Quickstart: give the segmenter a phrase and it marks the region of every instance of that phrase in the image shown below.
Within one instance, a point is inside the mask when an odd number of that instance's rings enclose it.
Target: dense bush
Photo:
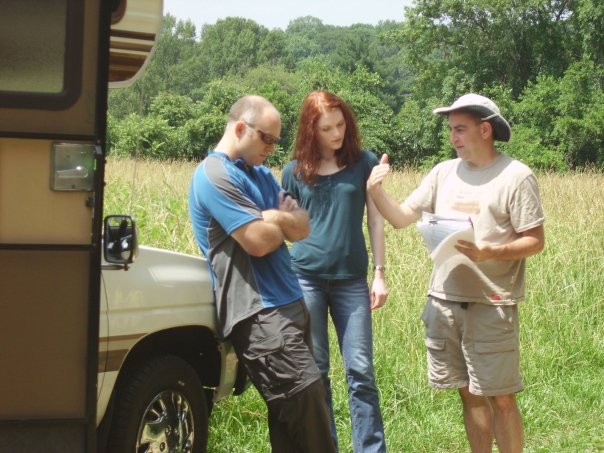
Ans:
[[[299,107],[304,96],[313,89],[329,89],[347,100],[355,112],[366,149],[389,154],[395,166],[426,168],[453,154],[444,118],[431,114],[433,108],[448,104],[465,92],[477,92],[493,98],[513,127],[513,140],[500,148],[535,168],[562,171],[573,168],[604,167],[604,71],[602,63],[603,34],[599,31],[604,13],[604,4],[589,0],[574,2],[542,2],[502,0],[496,3],[472,0],[463,3],[423,0],[407,10],[403,22],[385,22],[376,26],[334,27],[310,16],[293,20],[286,30],[269,30],[248,19],[230,18],[202,28],[199,39],[192,23],[178,21],[167,15],[155,55],[145,74],[131,87],[110,93],[109,143],[112,154],[159,159],[200,159],[217,143],[224,129],[228,109],[241,95],[255,93],[271,99],[282,114],[282,142],[268,161],[269,165],[282,165],[291,157]]]

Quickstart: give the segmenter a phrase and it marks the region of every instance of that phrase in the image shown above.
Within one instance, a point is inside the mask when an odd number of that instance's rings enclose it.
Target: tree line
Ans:
[[[414,6],[401,12],[401,18],[373,25],[331,26],[310,15],[292,20],[285,30],[266,28],[248,19],[231,17],[197,29],[191,21],[180,21],[169,15],[165,16],[155,53],[143,76],[130,87],[109,93],[108,145],[112,154],[139,158],[200,160],[216,144],[223,132],[228,108],[240,96],[251,93],[267,96],[282,113],[282,142],[268,161],[269,165],[284,165],[291,156],[299,107],[305,95],[313,89],[327,89],[343,97],[355,111],[365,147],[379,154],[388,153],[394,165],[426,168],[452,155],[444,119],[431,113],[432,108],[449,104],[462,93],[476,92],[493,98],[513,127],[513,141],[500,145],[501,150],[536,168],[559,171],[587,167],[604,168],[604,1],[591,0],[416,0]]]

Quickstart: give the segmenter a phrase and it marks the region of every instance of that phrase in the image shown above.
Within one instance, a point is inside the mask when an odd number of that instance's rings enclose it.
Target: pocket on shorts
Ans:
[[[518,344],[515,338],[510,338],[510,339],[503,341],[498,342],[486,343],[477,342],[475,345],[475,351],[480,354],[486,354],[508,352],[516,351],[518,348]]]
[[[474,345],[472,358],[469,366],[471,378],[470,387],[471,391],[476,394],[486,396],[514,393],[523,388],[519,369],[519,345],[515,338],[507,338],[500,341],[484,342],[476,342]]]
[[[429,324],[430,318],[434,319],[434,308],[432,307],[433,303],[433,298],[429,297],[424,305],[423,310],[421,314],[421,320],[426,328],[427,328]]]
[[[279,350],[283,348],[283,339],[281,335],[277,335],[265,338],[261,340],[250,343],[248,350],[243,353],[245,357],[251,360],[255,360],[266,356]]]
[[[433,338],[425,337],[424,340],[426,347],[433,350],[441,351],[445,349],[446,340],[445,339]]]
[[[465,379],[465,367],[460,365],[460,360],[457,359],[458,355],[453,351],[447,350],[447,340],[443,338],[429,337],[424,337],[424,342],[427,349],[427,364],[428,378],[431,385],[437,388],[451,388],[458,385],[458,383]]]
[[[247,362],[247,369],[250,376],[251,380],[264,389],[272,389],[298,380],[301,374],[299,367],[292,352],[292,347],[285,348],[288,334],[284,334],[265,338],[259,341],[252,342],[247,350],[242,353]]]

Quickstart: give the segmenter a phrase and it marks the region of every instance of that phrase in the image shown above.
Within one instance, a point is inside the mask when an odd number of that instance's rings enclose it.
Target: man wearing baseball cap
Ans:
[[[424,212],[436,219],[444,218],[470,222],[473,228],[474,241],[456,241],[453,254],[442,261],[435,261],[429,287],[427,302],[422,317],[425,327],[429,382],[434,387],[444,389],[458,389],[462,402],[465,427],[472,452],[491,452],[494,438],[500,453],[521,452],[523,447],[522,419],[515,400],[515,393],[523,389],[519,368],[519,328],[517,306],[524,298],[526,258],[541,252],[544,246],[544,218],[536,177],[526,165],[497,151],[495,141],[510,141],[511,128],[494,101],[474,93],[461,96],[451,106],[434,109],[433,113],[448,116],[451,142],[457,153],[457,158],[437,164],[403,203],[399,204],[384,191],[381,184],[389,171],[388,156],[383,154],[380,164],[374,168],[367,183],[367,188],[381,214],[396,228],[404,227],[420,219]]]

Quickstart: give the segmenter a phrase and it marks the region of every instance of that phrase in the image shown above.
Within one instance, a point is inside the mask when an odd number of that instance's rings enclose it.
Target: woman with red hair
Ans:
[[[323,378],[332,420],[332,434],[337,448],[329,369],[328,313],[334,325],[346,373],[348,388],[354,453],[386,452],[385,439],[373,364],[373,347],[371,310],[384,306],[388,293],[384,278],[385,266],[384,221],[370,197],[366,197],[366,181],[378,160],[374,153],[360,149],[360,137],[353,112],[343,99],[327,91],[313,91],[303,101],[295,144],[294,159],[283,170],[282,185],[310,214],[311,232],[307,239],[294,243],[291,249],[292,264],[300,282],[311,319],[311,332],[314,356]],[[373,257],[374,278],[370,289],[366,280],[369,260],[363,232],[363,219],[367,207],[367,222]]]

